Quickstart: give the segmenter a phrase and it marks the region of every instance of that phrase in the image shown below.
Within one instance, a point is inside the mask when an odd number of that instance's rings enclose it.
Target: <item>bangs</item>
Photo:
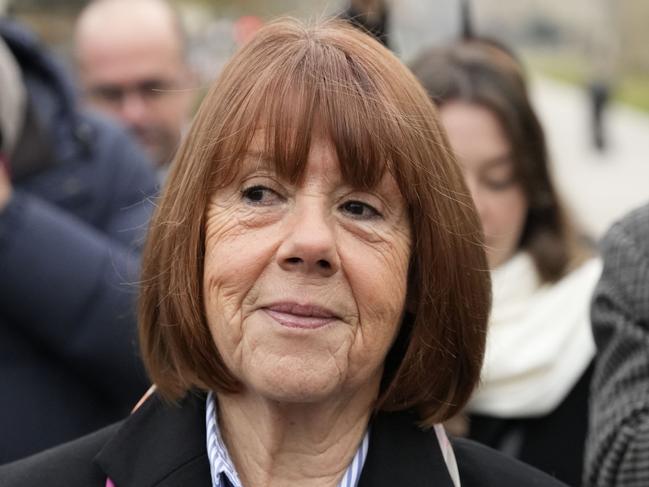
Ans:
[[[256,150],[276,171],[279,176],[293,183],[299,182],[304,174],[313,137],[321,137],[333,144],[345,182],[358,189],[372,189],[380,182],[386,170],[391,172],[398,154],[394,142],[401,138],[398,121],[390,107],[393,103],[385,96],[386,90],[377,85],[377,78],[340,49],[308,39],[301,39],[286,46],[270,60],[266,59],[256,74],[233,84],[232,88],[246,93],[244,97],[234,94],[230,99],[234,101],[224,112],[229,120],[224,124],[219,146],[215,152],[218,161],[214,161],[219,173],[215,180],[217,187],[223,187],[234,180],[256,134],[263,133],[263,144]]]

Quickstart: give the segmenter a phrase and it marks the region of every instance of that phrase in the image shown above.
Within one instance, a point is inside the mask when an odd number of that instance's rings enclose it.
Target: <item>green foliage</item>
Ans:
[[[528,53],[525,58],[529,66],[533,71],[556,80],[580,87],[586,86],[588,79],[588,71],[583,60],[574,55],[566,54],[550,54]],[[614,100],[644,111],[649,112],[649,74],[643,74],[624,72],[618,74],[613,87],[613,96]]]
[[[637,74],[624,76],[615,88],[615,98],[622,102],[643,110],[649,112],[649,74]]]
[[[567,54],[550,54],[530,53],[524,56],[531,70],[554,79],[575,85],[584,85],[587,80],[586,68],[582,60],[573,55]]]

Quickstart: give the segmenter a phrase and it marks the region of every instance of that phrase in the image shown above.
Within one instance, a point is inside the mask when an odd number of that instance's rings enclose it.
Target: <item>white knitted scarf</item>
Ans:
[[[493,287],[493,305],[487,340],[487,347],[480,385],[469,403],[468,412],[504,418],[543,416],[554,410],[570,392],[589,364],[595,352],[589,316],[590,303],[593,290],[601,272],[601,260],[591,259],[556,283],[541,285],[531,257],[525,253],[519,253],[492,273]]]

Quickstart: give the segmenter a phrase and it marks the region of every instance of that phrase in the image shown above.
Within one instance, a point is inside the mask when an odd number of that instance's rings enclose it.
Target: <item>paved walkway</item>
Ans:
[[[649,200],[649,115],[621,105],[611,105],[607,114],[606,125],[609,145],[603,154],[594,150],[591,143],[588,99],[585,92],[576,88],[546,79],[534,78],[532,82],[532,95],[546,131],[553,162],[553,172],[557,186],[567,205],[583,229],[593,236],[598,237],[617,219],[630,210]]]

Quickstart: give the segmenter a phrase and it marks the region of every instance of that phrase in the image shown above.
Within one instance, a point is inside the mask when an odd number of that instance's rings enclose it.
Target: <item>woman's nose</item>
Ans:
[[[335,234],[331,220],[317,204],[310,207],[298,207],[290,218],[283,241],[278,250],[278,258],[279,264],[284,270],[317,276],[328,277],[336,273],[340,267]]]

